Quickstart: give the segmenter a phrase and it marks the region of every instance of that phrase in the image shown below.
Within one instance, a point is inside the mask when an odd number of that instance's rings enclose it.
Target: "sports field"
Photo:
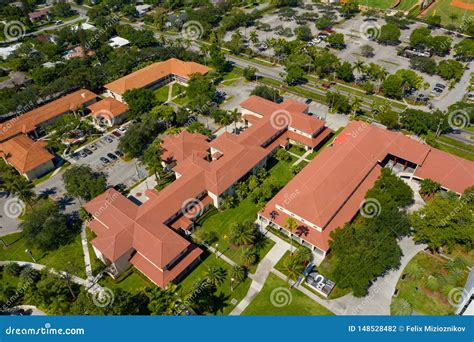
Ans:
[[[397,0],[358,0],[358,2],[360,5],[365,6],[383,9],[387,9],[391,7],[396,1]]]
[[[463,18],[468,18],[474,14],[474,10],[465,9],[450,5],[454,0],[437,0],[431,7],[426,14],[425,17],[432,15],[440,15],[442,20],[443,27],[452,23],[458,27],[461,25]],[[474,5],[474,0],[457,0],[469,5]],[[451,14],[458,16],[455,18],[451,18]]]

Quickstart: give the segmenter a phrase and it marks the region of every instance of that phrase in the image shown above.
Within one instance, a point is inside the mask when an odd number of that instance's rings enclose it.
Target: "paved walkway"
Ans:
[[[287,152],[291,155],[297,158],[299,158],[292,164],[293,166],[297,165],[303,161],[309,162],[311,161],[305,158],[313,151],[309,150],[308,150],[301,156],[292,152],[288,151]]]
[[[87,225],[83,224],[81,232],[81,241],[83,250],[85,266],[86,274],[88,280],[92,280],[94,277],[92,271],[92,270],[88,245],[86,230],[86,226]]]
[[[247,294],[231,312],[230,315],[240,315],[244,311],[254,298],[262,289],[264,285],[266,280],[273,268],[283,256],[290,247],[290,245],[282,240],[278,240],[269,252],[265,256],[261,261],[258,266],[256,271],[252,278],[252,282]]]

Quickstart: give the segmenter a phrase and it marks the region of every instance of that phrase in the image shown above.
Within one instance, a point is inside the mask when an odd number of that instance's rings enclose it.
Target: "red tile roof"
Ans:
[[[19,172],[23,174],[32,170],[55,158],[45,147],[47,142],[41,141],[34,141],[24,134],[20,134],[0,144],[0,156],[4,157],[7,162],[11,165]]]
[[[125,104],[113,98],[108,97],[95,103],[87,107],[91,111],[91,115],[95,117],[103,117],[107,119],[115,118],[128,111],[128,106]]]
[[[401,134],[391,132],[363,122],[353,121],[345,128],[330,146],[325,149],[271,200],[263,212],[264,217],[269,218],[269,212],[276,211],[283,217],[288,214],[278,208],[282,208],[305,220],[302,224],[306,224],[311,228],[308,236],[321,250],[327,250],[329,234],[327,233],[351,219],[357,211],[366,191],[372,186],[378,175],[378,163],[383,161],[388,154],[419,165],[414,176],[428,177],[455,191],[460,192],[474,184],[474,163],[435,149]],[[318,232],[311,224],[317,225],[323,232]]]
[[[152,64],[112,82],[105,85],[106,88],[115,93],[122,95],[128,90],[132,89],[145,87],[169,75],[176,75],[185,79],[189,79],[191,75],[197,73],[204,74],[208,73],[211,69],[198,63],[181,61],[175,58],[172,58],[165,61]]]
[[[48,121],[70,111],[74,111],[83,105],[95,99],[97,95],[89,90],[81,89],[35,109],[19,116],[9,120],[0,125],[0,141],[3,141],[20,133],[27,133],[33,131],[36,127],[44,122]]]
[[[184,131],[179,134],[173,135],[166,135],[163,139],[161,146],[163,151],[161,156],[162,160],[169,162],[174,161],[178,162],[182,161],[188,157],[191,156],[194,151],[205,152],[209,149],[207,137],[201,134],[197,133],[191,133]]]

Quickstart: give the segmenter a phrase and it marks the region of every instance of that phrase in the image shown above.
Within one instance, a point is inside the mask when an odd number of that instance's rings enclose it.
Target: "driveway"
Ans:
[[[20,222],[16,219],[21,212],[21,205],[19,205],[15,197],[11,196],[7,196],[7,194],[3,192],[0,192],[0,237],[10,234],[19,230],[19,224]]]

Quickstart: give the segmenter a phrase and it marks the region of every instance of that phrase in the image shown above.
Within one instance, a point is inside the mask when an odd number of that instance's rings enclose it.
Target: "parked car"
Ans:
[[[80,157],[84,158],[88,156],[86,152],[82,150],[82,151],[79,152]]]
[[[117,160],[117,156],[112,153],[107,153],[107,156],[112,160]]]
[[[101,161],[105,164],[109,164],[110,163],[109,159],[108,159],[104,157],[100,157],[100,161]]]
[[[113,138],[112,140],[111,136],[107,136],[105,139],[106,142],[111,143],[113,142]]]
[[[89,146],[90,149],[94,151],[97,150],[97,146],[94,144],[93,144]]]
[[[127,131],[127,128],[123,126],[121,127],[120,128],[119,126],[118,131],[123,134]]]
[[[121,135],[118,130],[116,130],[112,132],[112,135],[116,137],[121,137]]]
[[[75,152],[76,153],[72,153],[71,156],[72,159],[77,160],[80,158],[80,154]]]
[[[327,83],[323,83],[322,86],[322,87],[326,89],[330,89],[331,85]]]
[[[307,100],[306,98],[305,104],[309,104],[312,103],[313,100],[309,98]]]
[[[93,153],[90,149],[86,148],[84,148],[83,151],[88,155],[92,155]]]
[[[117,150],[113,153],[116,153],[114,154],[120,157],[124,156],[123,155],[123,153],[119,150]]]
[[[446,86],[445,85],[440,83],[436,83],[435,86],[437,88],[444,89],[442,90],[446,89]]]

